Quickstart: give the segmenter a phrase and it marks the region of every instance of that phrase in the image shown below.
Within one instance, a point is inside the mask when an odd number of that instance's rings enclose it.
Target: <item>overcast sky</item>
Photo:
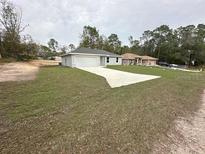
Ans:
[[[61,44],[68,44],[73,43],[77,45],[79,42],[79,37],[82,32],[84,25],[96,26],[99,30],[101,34],[109,35],[112,33],[116,33],[124,44],[127,44],[129,35],[131,35],[138,40],[144,31],[149,29],[151,30],[162,24],[167,24],[174,28],[183,25],[205,23],[205,0],[11,0],[23,10],[23,22],[30,25],[26,30],[26,33],[30,34],[34,39],[34,40],[45,44],[50,38],[54,38]]]

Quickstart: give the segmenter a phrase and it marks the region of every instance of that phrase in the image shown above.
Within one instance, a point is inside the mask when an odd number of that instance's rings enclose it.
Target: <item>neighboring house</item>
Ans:
[[[137,61],[142,59],[140,59],[141,57],[140,56],[132,53],[126,53],[122,55],[122,64],[125,65],[135,65],[139,62]]]
[[[66,54],[62,56],[62,64],[63,66],[76,67],[95,67],[99,66],[116,65],[121,65],[122,63],[122,57],[119,55],[102,50],[86,48],[79,48]]]
[[[125,65],[143,65],[152,66],[157,65],[157,61],[158,59],[153,57],[147,56],[140,56],[136,54],[130,53],[126,53],[122,55],[122,64]]]
[[[62,60],[63,59],[59,56],[55,56],[54,59],[56,61],[57,61],[61,62]]]
[[[142,60],[142,65],[154,66],[158,64],[157,63],[158,59],[153,57],[147,56],[141,56]]]

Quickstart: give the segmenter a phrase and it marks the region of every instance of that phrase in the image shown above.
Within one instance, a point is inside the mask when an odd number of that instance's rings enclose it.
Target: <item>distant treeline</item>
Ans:
[[[108,37],[104,35],[99,33],[99,30],[95,27],[88,26],[84,26],[84,28],[80,38],[80,43],[76,47],[84,47],[101,49],[109,51],[114,53],[121,54],[128,52],[132,52],[141,55],[147,55],[152,56],[157,58],[161,61],[171,63],[182,64],[205,65],[205,24],[200,24],[196,26],[194,25],[189,25],[184,27],[180,27],[176,29],[171,29],[168,25],[163,25],[153,30],[148,30],[143,33],[139,40],[135,39],[132,35],[128,38],[129,42],[129,45],[123,45],[119,38],[117,34],[112,34],[108,36]],[[22,22],[22,12],[12,3],[6,0],[0,0],[0,23],[2,28],[0,30],[0,57],[7,58],[11,57],[20,60],[25,60],[40,57],[46,59],[61,55],[72,50],[76,48],[74,44],[64,45],[60,45],[55,39],[51,38],[46,46],[39,44],[35,43],[30,35],[26,35],[22,36],[21,33],[26,29],[27,25],[23,26],[21,20]]]
[[[86,47],[102,49],[119,54],[122,54],[127,52],[131,52],[142,55],[148,55],[153,56],[159,59],[159,61],[162,61],[170,63],[183,64],[187,64],[191,63],[193,65],[200,65],[205,64],[205,24],[200,24],[197,26],[191,25],[184,27],[180,27],[176,29],[172,29],[167,25],[163,25],[153,30],[148,30],[144,32],[140,40],[134,39],[131,35],[129,38],[129,45],[122,45],[117,34],[112,34],[107,37],[103,35],[100,35],[98,30],[94,27],[89,26],[85,26],[81,38],[80,47]]]

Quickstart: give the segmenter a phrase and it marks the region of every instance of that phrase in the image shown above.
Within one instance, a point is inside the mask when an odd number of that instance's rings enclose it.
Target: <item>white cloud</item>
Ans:
[[[162,24],[167,24],[173,27],[177,27],[181,25],[196,24],[205,22],[205,13],[204,8],[205,4],[205,0],[13,0],[13,2],[22,8],[24,23],[31,25],[26,30],[27,33],[31,34],[34,39],[40,42],[45,43],[52,37],[59,41],[62,44],[74,43],[78,45],[80,33],[82,32],[84,25],[96,26],[102,34],[108,35],[111,33],[117,33],[122,41],[127,44],[128,35],[133,35],[134,37],[139,38],[143,32],[148,29],[153,29]]]

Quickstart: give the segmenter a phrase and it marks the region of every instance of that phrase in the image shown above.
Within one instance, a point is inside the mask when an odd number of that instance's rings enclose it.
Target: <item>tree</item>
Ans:
[[[129,46],[125,45],[121,47],[121,51],[120,54],[123,54],[129,52],[133,52],[131,51],[130,50]]]
[[[111,34],[108,38],[108,42],[110,47],[110,51],[114,52],[115,53],[120,53],[121,43],[121,41],[119,39],[117,34]]]
[[[205,64],[205,25],[200,23],[197,27],[193,25],[189,25],[184,27],[180,27],[176,29],[172,29],[167,25],[162,25],[158,27],[153,30],[148,30],[144,32],[140,40],[135,39],[131,36],[128,38],[129,42],[129,46],[123,45],[119,39],[117,34],[112,34],[108,37],[105,36],[99,33],[95,27],[85,26],[83,32],[81,36],[81,40],[80,47],[96,48],[105,50],[119,54],[125,53],[127,52],[131,52],[144,55],[148,55],[156,57],[161,61],[165,61],[169,63],[183,64],[187,64],[191,61],[195,60],[195,64],[200,65]]]
[[[117,34],[112,34],[107,38],[106,36],[102,35],[100,35],[98,29],[97,31],[96,27],[86,26],[84,26],[83,33],[81,36],[80,47],[95,48],[99,49],[106,50],[117,53],[120,53],[121,51],[121,42],[118,37]]]
[[[196,27],[193,25],[189,25],[185,27],[179,27],[177,30],[179,41],[179,43],[180,51],[179,51],[181,56],[180,57],[183,61],[185,64],[189,64],[190,62],[190,58],[191,54],[195,55],[196,53],[196,40],[197,36],[196,31]]]
[[[23,32],[26,27],[27,26],[22,26],[22,13],[20,9],[19,9],[11,3],[6,0],[1,0],[0,3],[1,7],[0,14],[0,21],[1,25],[3,28],[1,31],[1,49],[0,53],[1,53],[3,57],[10,57],[19,58],[23,51],[21,50],[20,49],[21,42],[20,41],[20,33]]]
[[[38,57],[42,57],[44,59],[48,59],[48,58],[53,56],[53,53],[50,48],[44,45],[40,45],[39,48],[38,53]]]
[[[61,54],[64,54],[68,52],[69,50],[67,46],[63,46],[61,49]]]
[[[204,24],[200,24],[196,27],[195,25],[189,25],[184,27],[180,27],[174,30],[169,28],[169,26],[165,25],[158,27],[152,31],[149,30],[144,32],[143,36],[141,38],[143,51],[144,55],[148,50],[148,54],[159,58],[160,61],[165,61],[169,63],[185,64],[189,64],[191,61],[195,61],[195,64],[200,65],[205,63],[205,26]]]
[[[58,43],[55,39],[51,38],[48,43],[48,47],[52,50],[50,51],[56,52],[58,47]]]
[[[80,47],[95,48],[99,47],[98,46],[99,37],[99,33],[97,29],[95,28],[97,27],[85,26],[84,25],[83,34],[81,36]]]
[[[40,45],[40,47],[43,53],[44,52],[51,52],[51,49],[44,45]]]
[[[2,58],[3,46],[3,41],[2,30],[0,30],[0,60]]]
[[[107,37],[103,35],[101,35],[102,39],[103,44],[102,42],[102,48],[101,49],[108,51],[112,51],[110,44],[109,46],[109,41]]]
[[[162,54],[161,56],[161,52],[165,52],[168,50],[164,51],[163,48],[167,48],[166,47],[168,41],[168,37],[172,32],[170,28],[168,27],[170,26],[164,25],[163,25],[157,28],[153,31],[152,35],[155,41],[154,42],[156,47],[155,50],[155,52],[158,54],[156,55],[158,59],[162,58],[160,59],[164,58]]]
[[[168,27],[170,26],[165,25],[161,25],[163,26],[158,27],[152,31],[148,30],[144,32],[142,37],[141,38],[142,43],[143,53],[144,54],[150,55],[156,57],[161,61],[174,62],[175,60],[175,54],[178,49],[178,41],[177,36],[173,30]]]
[[[27,35],[27,37],[26,35],[20,45],[20,50],[23,51],[19,57],[19,60],[24,60],[33,59],[37,57],[37,54],[39,50],[39,45],[34,42],[30,35]]]
[[[134,53],[140,53],[141,49],[140,45],[140,41],[136,40],[135,41],[131,35],[128,39],[130,43],[130,51]]]
[[[155,49],[155,46],[153,36],[153,32],[149,30],[148,30],[143,33],[141,38],[140,39],[142,43],[142,54],[151,55],[150,53],[154,53]]]
[[[76,49],[75,45],[73,44],[69,44],[68,47],[69,50],[72,51]]]
[[[104,49],[104,41],[106,38],[106,36],[102,35],[100,36],[99,37],[97,43],[97,48],[100,49]]]
[[[205,64],[205,26],[204,24],[200,24],[196,27],[195,34],[196,32],[195,43],[195,57],[194,57],[198,65],[200,65]]]

